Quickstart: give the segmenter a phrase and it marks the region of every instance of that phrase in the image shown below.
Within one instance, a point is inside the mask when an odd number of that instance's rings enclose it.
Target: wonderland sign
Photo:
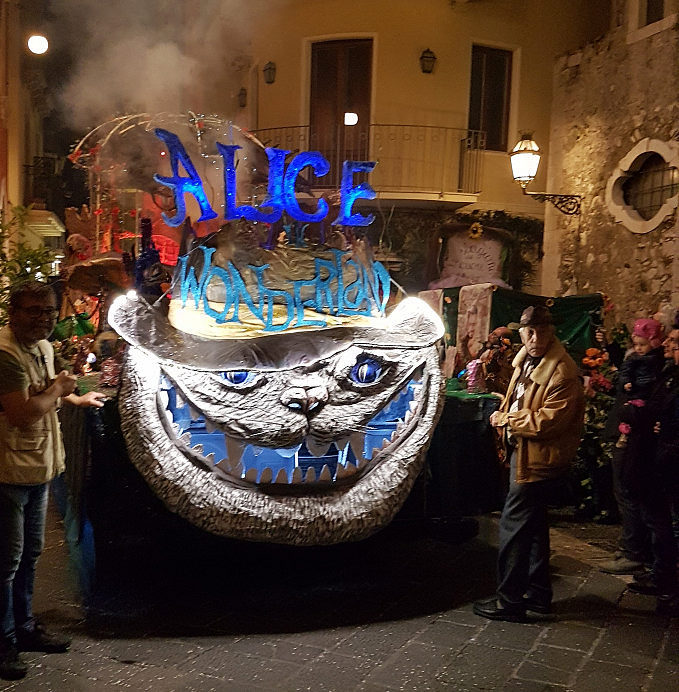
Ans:
[[[330,163],[318,152],[302,152],[296,155],[286,167],[285,160],[291,151],[269,147],[265,149],[269,164],[267,196],[259,207],[245,204],[238,205],[236,199],[236,151],[242,147],[236,145],[225,145],[217,142],[216,147],[224,162],[224,176],[225,220],[245,219],[253,222],[274,223],[279,220],[284,212],[296,220],[306,223],[322,221],[327,215],[329,208],[325,199],[318,199],[316,212],[307,213],[300,207],[295,194],[295,184],[298,177],[305,168],[311,168],[316,176],[322,177],[330,170]],[[168,226],[178,227],[184,220],[186,215],[185,194],[193,195],[199,206],[201,214],[199,222],[215,219],[218,215],[211,206],[204,191],[203,184],[189,156],[177,135],[163,128],[156,128],[153,133],[168,146],[172,176],[154,175],[154,180],[173,190],[176,213],[171,217],[163,212],[163,219]],[[365,216],[352,212],[353,203],[359,199],[375,199],[376,193],[366,182],[353,186],[353,174],[371,172],[377,162],[363,161],[344,161],[343,166],[340,193],[340,212],[332,225],[351,226],[367,226],[375,219],[373,214]],[[184,170],[187,175],[180,175],[180,165]]]

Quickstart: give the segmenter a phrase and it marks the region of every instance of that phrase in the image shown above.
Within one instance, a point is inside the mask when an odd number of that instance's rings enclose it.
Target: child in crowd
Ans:
[[[664,358],[662,344],[664,333],[661,323],[650,318],[636,320],[632,333],[633,351],[623,361],[620,368],[619,381],[628,399],[638,399],[645,400],[650,392],[650,388],[664,366]]]

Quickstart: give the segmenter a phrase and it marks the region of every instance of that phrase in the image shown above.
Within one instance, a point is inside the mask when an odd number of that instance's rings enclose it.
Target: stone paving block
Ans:
[[[559,647],[585,652],[589,650],[597,639],[603,634],[603,629],[584,624],[563,622],[559,622],[547,628],[543,633],[541,641],[544,645]]]
[[[585,652],[551,646],[538,645],[534,650],[529,653],[519,667],[516,676],[519,678],[556,684],[565,685],[569,682],[573,671],[577,670],[582,663],[585,656]]]
[[[285,679],[280,678],[277,689],[289,691],[306,690],[314,692],[342,692],[357,689],[368,675],[371,670],[370,666],[357,665],[355,659],[333,651],[325,653],[299,670],[294,674]]]
[[[298,664],[304,664],[320,656],[325,651],[321,647],[304,644],[283,637],[272,638],[265,636],[254,635],[241,638],[223,647],[231,655],[236,655],[241,653]]]
[[[400,648],[381,665],[372,670],[364,681],[382,683],[390,689],[405,690],[421,690],[434,678],[437,671],[456,656],[455,652],[451,652],[448,648],[436,647],[413,641]]]
[[[475,644],[519,651],[529,651],[543,631],[543,625],[536,624],[507,623],[499,621],[486,621],[486,626],[471,639]]]
[[[679,689],[679,669],[676,664],[670,663],[665,661],[661,661],[654,671],[652,680],[647,688],[643,692],[673,692]]]
[[[609,662],[595,661],[589,661],[578,674],[574,683],[568,688],[570,692],[592,692],[596,690],[609,690],[613,692],[640,692],[647,680],[647,671],[639,670],[633,666],[624,666]],[[670,692],[669,688],[664,692]]]
[[[445,647],[451,649],[455,649],[460,647],[475,635],[476,629],[473,625],[466,625],[448,621],[440,618],[414,636],[417,641],[434,646]]]
[[[232,655],[227,651],[215,648],[210,650],[204,651],[189,661],[181,663],[176,666],[180,673],[197,672],[231,681],[256,684],[262,687],[271,687],[299,672],[302,666],[288,661],[273,660],[245,654]]]
[[[357,630],[353,634],[333,648],[335,652],[351,657],[360,665],[368,664],[374,666],[380,665],[414,637],[418,630],[414,626],[413,629],[407,628],[392,632],[388,625],[382,625],[365,626]],[[419,623],[420,629],[428,627],[429,619],[427,621]]]
[[[475,690],[500,690],[519,663],[514,650],[474,644],[469,644],[440,671],[436,675],[436,680],[450,685],[451,689],[468,692]]]
[[[658,655],[663,641],[664,633],[660,628],[645,626],[640,626],[630,623],[615,623],[608,628],[597,644],[592,654],[592,660],[605,661],[627,665],[632,665],[642,670],[648,671],[652,669],[654,660]]]

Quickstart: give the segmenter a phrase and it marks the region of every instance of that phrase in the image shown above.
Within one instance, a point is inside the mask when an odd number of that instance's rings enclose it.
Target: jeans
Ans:
[[[548,514],[548,506],[556,491],[563,482],[564,478],[550,479],[519,484],[515,483],[515,451],[511,456],[510,486],[500,520],[498,566],[498,578],[497,597],[502,607],[522,609],[524,596],[543,605],[550,604],[553,596],[549,568],[550,546]]]
[[[34,624],[32,605],[36,564],[43,548],[49,483],[37,485],[22,485],[0,484],[0,577],[0,614],[2,630],[0,634],[0,641],[15,641],[15,629],[33,630]]]

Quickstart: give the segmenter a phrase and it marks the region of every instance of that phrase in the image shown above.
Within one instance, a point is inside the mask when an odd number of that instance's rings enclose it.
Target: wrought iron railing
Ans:
[[[456,193],[479,194],[486,132],[435,126],[373,124],[366,128],[355,126],[341,126],[335,131],[312,131],[310,126],[296,126],[255,130],[254,134],[266,145],[291,151],[320,151],[330,164],[330,171],[323,177],[310,176],[306,179],[312,188],[335,189],[339,187],[343,162],[347,160],[377,161],[377,165],[369,177],[370,184],[377,192],[404,193],[416,193],[437,198]],[[360,176],[354,176],[354,182],[360,181]]]

